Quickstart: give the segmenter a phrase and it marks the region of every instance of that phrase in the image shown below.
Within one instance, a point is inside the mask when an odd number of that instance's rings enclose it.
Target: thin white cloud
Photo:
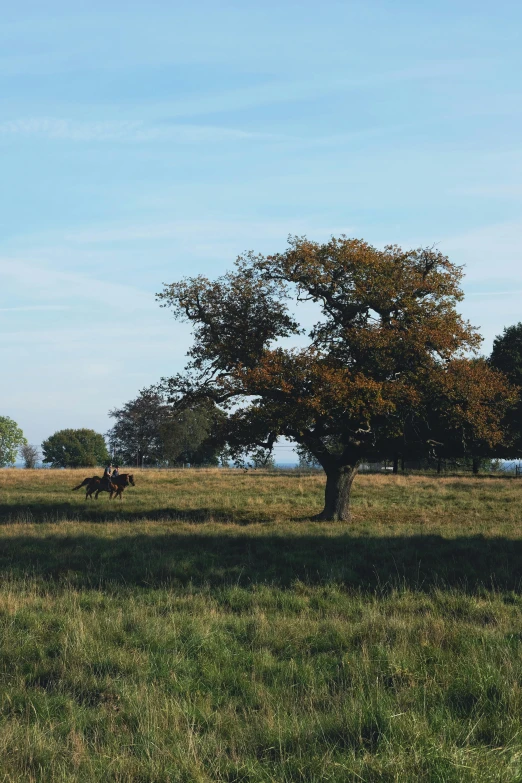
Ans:
[[[188,238],[192,243],[196,240],[198,244],[203,240],[213,243],[232,239],[249,244],[259,236],[277,239],[284,238],[291,234],[306,232],[312,236],[327,236],[354,231],[352,227],[344,227],[310,225],[310,220],[292,220],[286,219],[261,221],[260,220],[189,220],[154,223],[96,226],[78,231],[74,231],[65,235],[65,241],[84,244],[95,244],[107,242],[150,241],[155,240]]]
[[[493,184],[488,185],[464,186],[460,186],[452,189],[452,192],[458,195],[475,196],[489,198],[505,198],[518,197],[522,196],[522,184],[517,183],[513,184],[508,183],[504,184]]]
[[[140,121],[94,122],[48,117],[34,117],[0,122],[0,135],[9,136],[41,137],[53,140],[81,142],[100,142],[139,143],[169,141],[181,143],[213,143],[248,140],[276,140],[284,137],[271,134],[247,131],[225,127],[188,124],[172,124],[168,123],[150,124]]]
[[[232,141],[276,142],[290,144],[295,148],[342,146],[361,139],[370,140],[403,132],[409,126],[405,124],[365,127],[351,132],[314,137],[251,131],[238,128],[164,121],[109,121],[93,122],[51,117],[35,117],[0,122],[0,136],[27,137],[38,137],[51,140],[85,143],[132,143],[169,142],[183,144],[197,144],[224,143]]]
[[[369,72],[359,77],[331,78],[331,72],[325,73],[318,70],[304,78],[291,80],[273,79],[264,83],[230,90],[216,91],[201,95],[155,104],[154,110],[171,118],[192,117],[209,113],[220,113],[234,111],[266,105],[285,104],[309,100],[335,94],[349,93],[355,91],[377,89],[390,85],[434,79],[451,79],[474,72],[479,62],[482,67],[485,62],[470,58],[466,60],[446,60],[417,63],[412,68],[385,71]]]
[[[126,284],[109,280],[105,281],[91,276],[60,271],[39,263],[9,258],[0,258],[0,273],[6,281],[23,284],[23,290],[32,292],[32,297],[62,299],[66,298],[69,302],[77,303],[83,300],[94,300],[102,304],[110,305],[112,308],[130,310],[151,309],[154,304],[153,297],[149,294]]]
[[[486,282],[489,289],[494,289],[496,280],[496,287],[505,290],[506,284],[518,289],[522,281],[522,219],[481,226],[461,234],[447,237],[439,241],[435,239],[440,250],[449,255],[452,261],[465,266],[466,282],[475,284],[480,281]]]
[[[38,327],[0,332],[0,343],[41,343],[68,346],[71,350],[75,350],[74,345],[80,343],[87,343],[95,346],[105,344],[109,329],[111,341],[124,340],[129,337],[135,338],[149,345],[156,344],[158,340],[167,343],[172,340],[171,323],[166,329],[164,325],[148,322],[138,323],[131,317],[118,325],[113,322],[102,321],[98,326],[91,323],[89,317],[82,327],[67,328],[64,332],[64,328],[43,329]],[[128,345],[128,350],[132,353],[132,346]]]
[[[21,312],[44,311],[63,311],[70,310],[72,307],[65,305],[30,305],[26,306],[6,307],[0,307],[0,312]]]
[[[344,143],[354,137],[387,133],[401,128],[370,128],[346,135],[342,134],[310,139],[227,127],[175,122],[181,118],[235,111],[259,106],[312,100],[326,95],[378,88],[405,82],[450,78],[472,72],[477,61],[470,60],[422,62],[413,68],[364,74],[364,77],[332,79],[319,72],[306,79],[284,80],[273,79],[264,83],[232,90],[218,90],[194,97],[134,106],[134,110],[145,116],[155,113],[157,119],[141,120],[86,121],[56,117],[39,117],[17,118],[0,122],[0,135],[35,137],[74,142],[126,142],[139,143],[169,141],[186,144],[195,143],[217,143],[229,141],[285,141],[294,143],[331,144]],[[100,111],[100,107],[91,107],[91,111]]]
[[[493,296],[507,296],[518,295],[522,294],[522,289],[518,290],[504,291],[475,292],[466,293],[466,297],[480,296],[484,296],[488,297]]]
[[[279,233],[289,222],[279,221],[208,221],[187,220],[158,223],[115,225],[104,227],[94,227],[70,233],[65,236],[65,240],[77,243],[88,243],[123,242],[141,240],[147,241],[185,237],[193,237],[210,236],[217,240],[229,236],[267,234]]]

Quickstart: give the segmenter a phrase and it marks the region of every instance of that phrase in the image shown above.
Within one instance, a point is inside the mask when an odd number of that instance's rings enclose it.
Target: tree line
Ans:
[[[215,464],[232,458],[239,464],[253,454],[258,463],[269,459],[276,441],[283,436],[293,441],[302,457],[321,465],[327,475],[323,519],[348,519],[351,484],[361,463],[382,460],[461,459],[509,458],[522,456],[522,323],[508,328],[496,338],[490,358],[479,356],[481,337],[456,309],[462,298],[462,269],[434,248],[405,250],[393,245],[378,249],[361,240],[343,237],[321,244],[300,237],[290,238],[286,251],[265,257],[252,252],[239,257],[232,271],[214,280],[199,275],[166,285],[158,295],[159,305],[170,308],[177,319],[191,323],[194,338],[185,370],[140,393],[136,399],[109,413],[115,422],[108,434],[108,444],[117,461],[130,464]],[[103,437],[91,431],[61,431],[43,443],[44,461],[54,465],[70,460],[75,440],[77,459],[103,461],[110,458]],[[308,331],[297,319],[292,305],[305,301],[314,303],[318,320]],[[287,347],[298,338],[301,347]]]
[[[161,391],[153,388],[142,390],[137,397],[120,408],[110,411],[109,415],[115,419],[115,424],[105,436],[91,429],[63,429],[50,436],[39,446],[28,444],[23,432],[14,421],[7,417],[0,417],[0,467],[12,466],[20,456],[26,468],[36,468],[40,461],[54,468],[72,468],[101,466],[111,461],[115,464],[124,465],[174,467],[183,465],[202,466],[216,466],[226,461],[226,448],[219,446],[218,427],[224,416],[215,405],[201,404],[193,409],[177,412],[172,410]]]

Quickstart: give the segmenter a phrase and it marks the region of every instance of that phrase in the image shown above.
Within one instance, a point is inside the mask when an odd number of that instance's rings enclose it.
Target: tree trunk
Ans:
[[[393,460],[393,474],[398,474],[399,470],[399,456],[395,453]]]
[[[439,456],[437,463],[437,474],[441,474],[442,470],[442,462],[440,457]]]
[[[350,507],[350,496],[352,484],[358,470],[358,464],[339,468],[332,468],[326,471],[327,477],[325,491],[325,505],[323,511],[314,519],[329,521],[341,521],[348,522],[351,520]]]
[[[480,463],[480,458],[473,458],[472,461],[472,471],[475,476],[479,473]]]

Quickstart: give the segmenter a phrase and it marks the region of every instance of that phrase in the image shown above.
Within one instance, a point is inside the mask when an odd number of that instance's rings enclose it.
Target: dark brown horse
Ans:
[[[86,500],[90,498],[93,499],[93,493],[98,489],[100,484],[103,481],[102,477],[94,476],[89,478],[85,478],[82,483],[75,487],[74,487],[72,491],[76,491],[83,487],[86,487]]]
[[[85,478],[83,482],[71,490],[76,491],[83,487],[86,487],[86,500],[95,498],[97,500],[100,492],[109,492],[111,501],[114,495],[122,500],[122,495],[125,488],[130,485],[135,486],[133,474],[123,474],[114,477],[109,481],[101,477],[95,476],[89,478]]]
[[[98,486],[94,491],[96,490],[95,499],[98,499],[99,492],[104,492],[106,491],[110,493],[110,500],[112,500],[114,495],[122,500],[123,491],[128,486],[135,486],[133,474],[121,474],[112,478],[108,481],[101,480]]]

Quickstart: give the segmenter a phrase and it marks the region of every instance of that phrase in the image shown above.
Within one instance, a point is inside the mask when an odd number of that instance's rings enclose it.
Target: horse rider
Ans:
[[[113,479],[119,476],[119,467],[120,466],[116,465],[112,473],[112,477]]]
[[[105,483],[107,487],[109,487],[111,482],[111,477],[114,475],[113,470],[112,464],[108,464],[105,468],[103,476],[103,480]]]

